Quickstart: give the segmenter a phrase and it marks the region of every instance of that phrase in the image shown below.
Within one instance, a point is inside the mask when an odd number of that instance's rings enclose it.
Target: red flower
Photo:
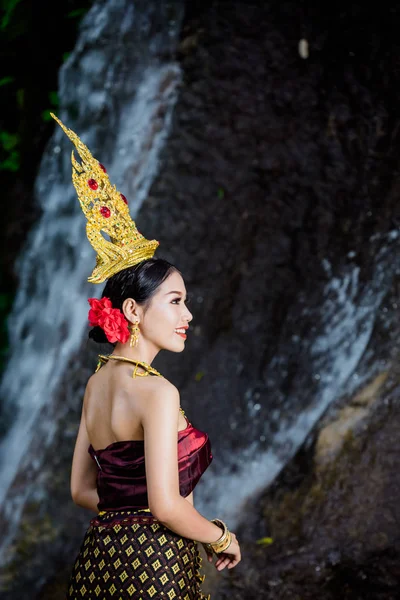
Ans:
[[[124,316],[119,309],[112,309],[111,314],[104,314],[104,318],[102,319],[100,325],[103,329],[109,342],[113,343],[118,341],[123,343],[127,342],[130,336],[128,328],[128,324]]]
[[[125,343],[129,340],[130,334],[128,327],[128,323],[121,311],[118,309],[112,308],[112,303],[108,298],[104,297],[100,301],[94,298],[88,300],[91,307],[89,314],[89,321],[92,326],[98,325],[103,329],[109,342],[113,343],[118,341],[124,343]]]
[[[112,309],[112,304],[109,298],[105,297],[99,300],[95,298],[89,298],[88,301],[91,307],[89,311],[88,317],[90,325],[93,326],[99,325],[99,321],[105,309]]]

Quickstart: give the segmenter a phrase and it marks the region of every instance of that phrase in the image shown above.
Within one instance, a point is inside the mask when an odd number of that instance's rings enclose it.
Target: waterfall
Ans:
[[[160,5],[142,0],[114,0],[95,3],[84,19],[76,47],[60,71],[59,94],[61,107],[57,115],[81,137],[99,161],[106,165],[111,180],[128,198],[132,216],[136,215],[157,173],[159,156],[168,134],[181,76],[179,67],[172,57],[178,42],[183,10],[180,0]],[[7,500],[7,492],[26,455],[40,410],[51,399],[69,358],[79,347],[86,328],[88,307],[87,298],[100,292],[86,281],[95,264],[95,254],[86,238],[84,217],[71,182],[71,143],[57,125],[55,131],[44,154],[35,186],[36,200],[43,213],[31,232],[16,267],[20,277],[20,284],[9,321],[10,355],[0,391],[6,413],[14,415],[0,445],[0,501],[4,508],[3,516],[11,526],[8,536],[2,536],[3,548],[15,530],[29,485],[16,497]],[[55,427],[49,422],[44,446],[51,442]],[[113,46],[108,42],[111,37],[117,40]]]

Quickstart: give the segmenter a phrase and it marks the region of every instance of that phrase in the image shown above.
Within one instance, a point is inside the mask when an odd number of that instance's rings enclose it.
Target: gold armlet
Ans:
[[[214,552],[215,554],[219,554],[226,551],[229,547],[232,541],[231,534],[224,522],[218,519],[214,519],[210,522],[212,522],[222,529],[223,532],[220,538],[218,538],[215,542],[205,543],[204,545],[210,552]]]

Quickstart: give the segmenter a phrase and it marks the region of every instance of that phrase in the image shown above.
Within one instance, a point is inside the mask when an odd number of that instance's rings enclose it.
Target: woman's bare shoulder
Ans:
[[[172,411],[173,415],[176,411],[180,404],[180,398],[178,389],[168,380],[164,378],[152,376],[147,378],[143,383],[142,390],[146,398],[146,402],[142,405],[143,407],[142,417],[144,417],[156,413],[161,414],[161,413],[165,414],[164,411]]]
[[[160,395],[167,394],[172,396],[176,395],[179,399],[179,392],[176,386],[167,379],[163,377],[151,376],[144,378],[143,382],[147,393],[152,397],[156,397]],[[134,384],[131,386],[134,387]]]

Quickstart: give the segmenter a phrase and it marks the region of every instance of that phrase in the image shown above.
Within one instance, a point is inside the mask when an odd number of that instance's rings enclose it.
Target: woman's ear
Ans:
[[[136,301],[132,298],[128,298],[123,301],[122,307],[122,311],[127,320],[131,323],[140,322],[140,312],[139,307]]]

